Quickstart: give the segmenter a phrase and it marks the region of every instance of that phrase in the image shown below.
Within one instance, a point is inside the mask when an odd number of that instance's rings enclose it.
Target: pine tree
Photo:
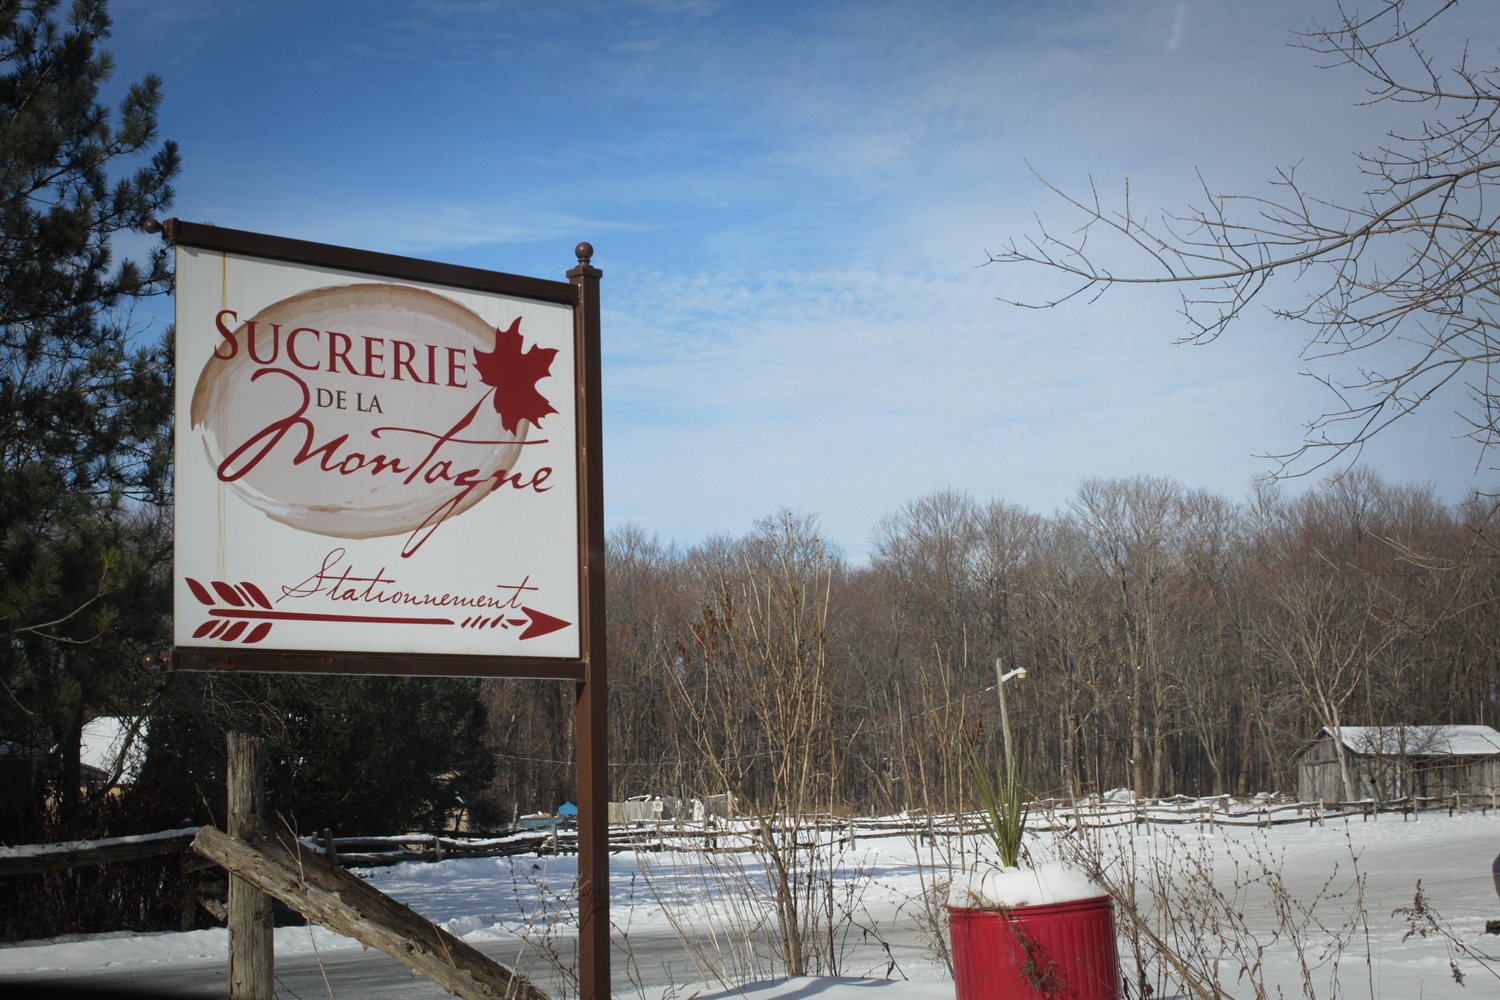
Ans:
[[[309,675],[180,673],[173,676],[151,722],[150,751],[136,792],[151,800],[174,803],[174,821],[223,822],[225,731],[247,732],[263,738],[267,753],[267,803],[303,833],[330,827],[347,836],[445,829],[452,815],[462,810],[473,828],[486,828],[498,819],[485,794],[497,771],[496,755],[487,738],[487,715],[478,680],[457,678],[347,677]]]
[[[0,635],[0,739],[58,749],[64,811],[74,805],[79,784],[78,736],[86,717],[121,697],[138,698],[127,682],[141,651],[160,641],[169,610],[165,564],[170,554],[162,509],[170,493],[171,331],[151,344],[131,328],[129,307],[137,298],[170,290],[171,266],[164,247],[143,263],[114,260],[111,239],[171,205],[180,156],[174,143],[156,138],[162,81],[151,75],[129,86],[116,111],[100,102],[100,91],[112,75],[113,59],[98,47],[111,28],[104,0],[77,0],[61,19],[56,0],[0,0]]]

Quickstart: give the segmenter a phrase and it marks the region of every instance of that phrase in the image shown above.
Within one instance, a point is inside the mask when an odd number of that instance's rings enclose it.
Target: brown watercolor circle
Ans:
[[[334,455],[395,456],[409,469],[430,447],[430,442],[457,423],[487,392],[473,366],[473,349],[493,351],[496,329],[466,307],[437,293],[402,285],[369,282],[308,290],[265,307],[234,330],[239,345],[231,359],[212,357],[200,373],[192,399],[191,426],[204,428],[205,459],[216,472],[224,459],[269,422],[294,411],[304,391],[278,371],[255,373],[270,368],[291,372],[311,388],[346,395],[332,398],[357,407],[312,406],[303,414],[314,423],[313,450],[346,432],[350,438]],[[308,434],[300,425],[291,428],[261,463],[243,477],[224,484],[243,501],[279,523],[316,534],[357,539],[413,532],[459,491],[450,482],[424,482],[424,474],[408,485],[399,474],[360,469],[348,475],[323,471],[318,454],[297,465],[293,460]],[[466,389],[369,377],[327,372],[328,331],[351,337],[350,360],[361,361],[363,337],[384,341],[387,367],[395,338],[416,345],[436,344],[445,360],[447,347],[464,349]],[[467,427],[441,450],[437,461],[450,460],[454,471],[479,467],[482,475],[511,470],[520,456],[530,425],[522,420],[514,435],[504,429],[494,408],[485,401]],[[319,371],[302,370],[289,363],[287,339],[302,327],[318,331]],[[249,323],[255,323],[257,355],[265,356],[269,328],[281,327],[271,364],[253,359],[247,343]],[[448,516],[469,510],[495,488],[493,478],[471,490]],[[371,400],[381,408],[378,414],[357,409]],[[418,350],[417,375],[428,358]],[[403,427],[425,431],[433,438],[399,430]],[[306,361],[307,348],[299,346],[299,359]]]

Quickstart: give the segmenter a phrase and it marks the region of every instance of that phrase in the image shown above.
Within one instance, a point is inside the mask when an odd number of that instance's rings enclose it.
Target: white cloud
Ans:
[[[723,6],[723,0],[634,0],[640,5],[662,13],[687,13],[699,16],[706,16],[713,13]]]
[[[1185,34],[1188,6],[1186,0],[1178,0],[1172,24],[1171,34],[1167,46],[1168,51],[1175,51],[1180,44]]]

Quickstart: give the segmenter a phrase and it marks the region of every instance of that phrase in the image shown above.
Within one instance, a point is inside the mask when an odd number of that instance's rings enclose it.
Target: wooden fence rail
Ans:
[[[135,836],[0,848],[0,876],[23,875],[139,859],[166,853],[186,852],[199,828],[191,827]]]
[[[1265,827],[1343,819],[1378,820],[1382,814],[1400,814],[1405,818],[1433,811],[1487,813],[1496,808],[1496,795],[1464,793],[1446,796],[1320,803],[1277,800],[1190,799],[1183,796],[1126,802],[1045,798],[1032,803],[1028,828],[1036,832],[1135,825],[1199,825]],[[576,852],[576,835],[571,829],[555,827],[491,838],[463,838],[425,834],[372,837],[335,837],[331,841],[337,862],[347,868],[381,867],[410,862]],[[136,836],[0,848],[0,878],[186,852],[199,828],[192,827]],[[753,851],[760,833],[750,818],[689,823],[677,819],[645,820],[610,827],[610,852],[704,850],[722,853]],[[981,813],[923,814],[873,818],[820,814],[801,817],[796,830],[809,836],[847,841],[896,837],[930,838],[980,835],[984,827]],[[324,837],[302,839],[304,845],[328,853]],[[196,868],[204,863],[193,857],[187,864]]]

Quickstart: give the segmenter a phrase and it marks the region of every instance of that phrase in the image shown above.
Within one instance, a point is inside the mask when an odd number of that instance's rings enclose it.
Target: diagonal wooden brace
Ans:
[[[210,826],[201,827],[192,843],[193,850],[323,926],[377,948],[465,1000],[549,1000],[546,994],[526,979],[349,873],[328,863],[319,852],[258,820],[246,827],[243,841]]]

